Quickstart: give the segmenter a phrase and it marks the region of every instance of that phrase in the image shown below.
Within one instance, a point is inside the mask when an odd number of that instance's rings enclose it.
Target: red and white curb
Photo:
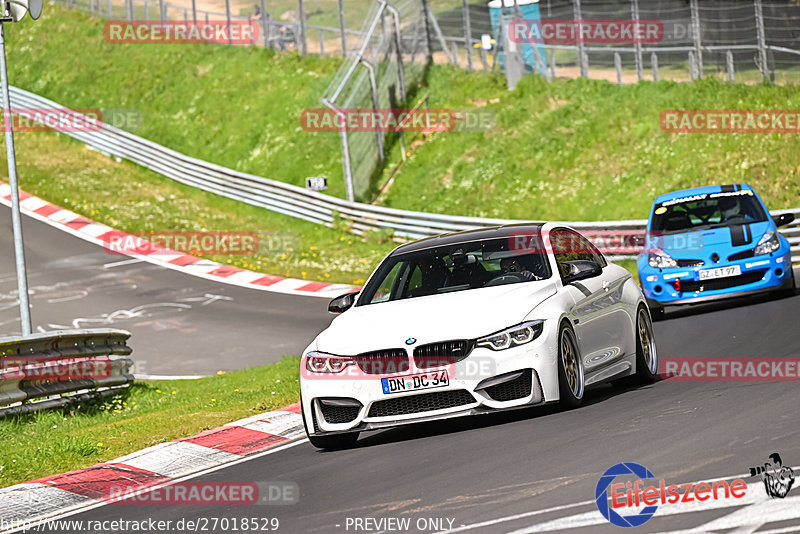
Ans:
[[[168,483],[173,480],[239,460],[247,456],[277,447],[305,436],[300,410],[300,404],[296,403],[281,409],[246,418],[190,437],[156,445],[111,461],[75,471],[0,489],[0,532],[33,525],[43,520],[106,502],[113,493],[112,488],[124,487],[127,492]]]
[[[148,254],[124,254],[127,256],[203,278],[228,284],[281,293],[328,298],[332,298],[355,289],[357,286],[287,278],[255,272],[211,261],[161,247],[152,246],[153,252]],[[124,238],[130,235],[113,229],[50,203],[20,190],[20,207],[22,212],[31,217],[97,245],[106,246],[110,235],[117,239]],[[0,183],[0,203],[11,207],[11,189],[8,184]]]

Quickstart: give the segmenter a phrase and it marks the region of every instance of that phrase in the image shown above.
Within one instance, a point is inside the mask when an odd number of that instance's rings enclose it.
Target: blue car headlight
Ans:
[[[780,248],[780,242],[777,234],[772,231],[768,231],[763,236],[758,243],[754,250],[754,255],[756,256],[770,253]]]
[[[648,256],[648,262],[651,267],[656,268],[672,268],[678,266],[677,262],[670,256],[662,250],[658,248],[650,249]]]

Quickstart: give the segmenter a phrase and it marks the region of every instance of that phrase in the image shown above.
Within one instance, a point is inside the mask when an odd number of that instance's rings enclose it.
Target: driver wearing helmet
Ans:
[[[721,221],[726,222],[738,219],[742,222],[743,221],[751,220],[751,217],[747,214],[741,212],[741,205],[737,198],[721,198],[719,202],[719,207],[721,215]]]
[[[509,273],[518,273],[528,280],[538,280],[537,276],[521,264],[519,258],[513,257],[502,259],[500,263],[501,270],[504,274]]]

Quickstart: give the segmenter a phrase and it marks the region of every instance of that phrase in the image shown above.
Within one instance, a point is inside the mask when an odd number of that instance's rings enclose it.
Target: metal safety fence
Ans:
[[[396,241],[420,238],[444,233],[527,221],[460,216],[402,210],[349,201],[274,180],[238,171],[191,157],[109,125],[103,124],[99,130],[82,132],[78,131],[64,133],[109,156],[126,159],[171,179],[221,196],[322,225],[332,227],[338,218],[352,233],[359,234],[379,230],[391,230]],[[591,238],[597,235],[600,250],[616,257],[633,257],[637,253],[636,246],[624,247],[602,245],[615,235],[626,236],[641,235],[646,224],[645,220],[574,222],[565,223]],[[65,108],[58,103],[19,88],[11,87],[11,107],[28,108]],[[800,262],[800,209],[790,210],[798,219],[782,231],[791,243],[794,260]],[[784,210],[772,214],[788,212]]]
[[[127,331],[112,329],[92,329],[45,332],[21,337],[17,336],[0,338],[0,416],[25,413],[71,405],[118,394],[133,382],[133,375],[129,372],[133,362],[129,357],[132,349],[125,343],[131,334]]]

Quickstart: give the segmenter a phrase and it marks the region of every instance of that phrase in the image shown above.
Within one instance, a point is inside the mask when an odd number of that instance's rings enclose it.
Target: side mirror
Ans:
[[[574,260],[565,262],[564,263],[569,266],[569,271],[564,278],[564,285],[569,284],[576,281],[591,278],[602,274],[602,268],[596,262],[589,260]]]
[[[357,297],[360,292],[351,292],[337,297],[330,301],[328,308],[328,312],[335,314],[341,314],[353,306]]]
[[[773,218],[776,227],[780,227],[788,225],[795,220],[795,215],[792,213],[785,213]]]

